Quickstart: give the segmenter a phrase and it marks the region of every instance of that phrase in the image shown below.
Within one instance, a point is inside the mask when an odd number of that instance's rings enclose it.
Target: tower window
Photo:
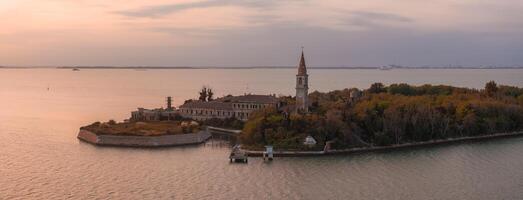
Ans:
[[[301,76],[298,80],[298,81],[301,86],[302,82],[303,82]]]

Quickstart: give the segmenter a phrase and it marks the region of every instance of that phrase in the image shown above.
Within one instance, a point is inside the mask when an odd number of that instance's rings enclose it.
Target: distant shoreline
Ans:
[[[0,69],[70,69],[68,70],[77,69],[111,69],[134,70],[154,70],[161,69],[159,70],[172,69],[230,69],[234,70],[243,69],[295,69],[295,66],[258,66],[236,67],[212,66],[174,66],[170,67],[148,66],[57,66],[0,66]],[[389,68],[383,71],[398,69],[523,69],[523,66],[517,67],[411,67],[399,66]],[[307,67],[310,69],[338,70],[378,70],[382,68],[378,67]]]

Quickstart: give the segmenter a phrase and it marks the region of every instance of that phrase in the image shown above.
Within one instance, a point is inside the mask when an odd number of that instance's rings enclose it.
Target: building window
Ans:
[[[299,85],[302,85],[303,81],[301,77],[298,79]]]

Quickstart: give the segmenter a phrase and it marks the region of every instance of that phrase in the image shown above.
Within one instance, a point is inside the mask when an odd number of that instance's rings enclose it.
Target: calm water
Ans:
[[[129,112],[139,106],[150,107],[163,107],[165,96],[174,96],[176,106],[188,98],[196,97],[198,89],[204,84],[214,88],[218,95],[252,93],[293,94],[294,70],[150,70],[146,71],[124,70],[86,70],[78,71],[50,69],[0,69],[0,199],[173,199],[421,199],[523,199],[523,138],[504,139],[491,141],[393,152],[312,158],[278,158],[269,165],[256,158],[251,158],[248,165],[228,163],[228,148],[209,145],[156,149],[102,148],[79,142],[76,138],[78,127],[95,121],[113,119],[121,120],[129,116]],[[367,88],[372,82],[380,81],[384,83],[403,82],[414,84],[431,83],[481,88],[487,80],[494,80],[499,83],[523,87],[523,70],[310,70],[312,90],[324,91],[349,87]]]

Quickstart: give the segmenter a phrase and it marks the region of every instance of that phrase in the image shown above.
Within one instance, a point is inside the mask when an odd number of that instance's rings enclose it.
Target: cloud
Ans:
[[[352,11],[348,16],[348,18],[342,23],[351,26],[367,28],[376,27],[384,24],[399,23],[407,23],[415,21],[410,18],[395,14],[389,13],[376,12],[362,11]]]
[[[28,0],[23,3],[10,3],[12,7],[0,6],[3,28],[0,33],[0,64],[85,65],[229,65],[234,66],[257,65],[295,65],[300,46],[304,46],[312,66],[330,66],[378,66],[386,64],[417,65],[442,65],[459,63],[465,65],[523,64],[523,38],[522,13],[523,3],[507,0],[485,2],[436,0],[431,2],[404,0],[395,1],[385,0],[352,1],[338,0],[321,1],[299,0],[189,0],[163,0],[159,1],[141,0],[119,0],[109,1],[103,0],[81,1],[59,0]]]
[[[228,32],[230,30],[222,28],[186,28],[166,27],[153,27],[145,30],[150,31],[156,32],[179,36],[200,37],[216,37]]]
[[[186,10],[202,8],[206,8],[228,6],[235,6],[255,8],[266,8],[278,3],[280,1],[274,0],[217,0],[208,0],[204,1],[187,3],[173,4],[169,4],[153,6],[142,7],[137,9],[131,10],[121,11],[115,12],[124,16],[133,17],[159,17],[173,13],[180,12]]]
[[[395,64],[411,66],[448,66],[448,64],[469,66],[511,64],[522,63],[523,57],[520,50],[522,46],[521,42],[507,43],[516,40],[519,36],[495,35],[487,35],[467,32],[445,31],[428,33],[414,29],[405,30],[401,27],[379,26],[370,29],[359,31],[342,30],[310,26],[298,23],[275,23],[241,29],[164,29],[160,31],[174,35],[183,34],[189,34],[193,36],[206,36],[211,35],[215,39],[212,43],[201,46],[190,46],[178,51],[169,49],[170,54],[158,62],[168,63],[167,58],[178,61],[177,65],[228,66],[250,66],[254,65],[281,66],[291,66],[296,64],[300,47],[304,45],[310,66],[320,67],[327,66],[380,66],[390,64]]]
[[[412,21],[411,19],[406,17],[394,14],[388,13],[373,12],[365,11],[354,11],[350,13],[355,17],[362,18],[367,18],[371,20],[378,20],[391,21],[404,22],[408,22]]]

